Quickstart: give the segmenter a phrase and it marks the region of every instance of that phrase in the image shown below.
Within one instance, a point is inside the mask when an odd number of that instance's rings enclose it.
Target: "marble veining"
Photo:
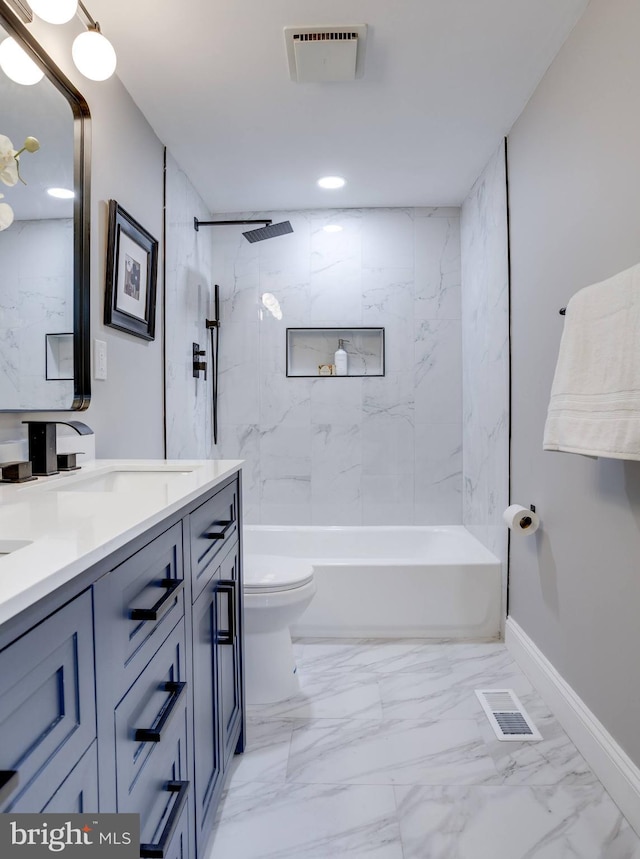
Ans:
[[[248,751],[237,758],[219,811],[214,838],[204,859],[301,859],[340,856],[391,859],[640,859],[640,841],[555,718],[500,643],[304,639],[293,643],[301,691],[287,702],[248,708]],[[515,688],[544,738],[538,743],[499,743],[478,705],[473,689],[489,686]]]
[[[251,524],[460,524],[462,515],[462,397],[459,210],[396,208],[235,213],[229,217],[271,217],[275,221],[290,220],[295,233],[250,246],[235,226],[194,233],[192,216],[207,217],[204,205],[174,160],[168,159],[168,187],[172,216],[168,231],[167,314],[172,321],[167,333],[168,448],[170,456],[232,456],[246,459],[244,493],[246,521]],[[385,377],[326,379],[286,378],[286,327],[385,327]],[[221,307],[218,446],[211,445],[209,386],[192,379],[185,344],[208,343],[203,321],[211,300],[211,284],[220,283]],[[365,346],[354,344],[353,366],[371,367]],[[338,477],[340,491],[330,495],[328,472]],[[343,227],[342,233],[326,233],[322,227],[333,222]],[[338,342],[325,347],[331,356]]]
[[[506,569],[507,537],[501,516],[509,501],[509,413],[509,279],[505,147],[502,143],[470,191],[461,209],[460,231],[461,235],[463,392],[463,522],[475,536],[503,562],[503,602],[506,595]]]

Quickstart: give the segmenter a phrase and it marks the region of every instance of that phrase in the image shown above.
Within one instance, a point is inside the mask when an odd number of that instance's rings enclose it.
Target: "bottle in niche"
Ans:
[[[339,339],[338,344],[338,349],[335,353],[334,359],[335,363],[335,372],[337,376],[346,376],[348,373],[348,355],[344,348],[344,343],[349,341],[343,339]]]

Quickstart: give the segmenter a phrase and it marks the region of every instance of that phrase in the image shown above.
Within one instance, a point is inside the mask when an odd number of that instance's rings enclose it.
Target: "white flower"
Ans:
[[[14,149],[11,141],[7,136],[0,134],[0,179],[5,185],[12,186],[16,184],[18,180],[18,162],[16,158],[17,153]],[[1,204],[5,206],[8,204]]]
[[[13,222],[14,218],[14,214],[10,205],[6,203],[0,203],[0,231],[7,229]],[[0,198],[4,198],[4,195],[0,194]]]

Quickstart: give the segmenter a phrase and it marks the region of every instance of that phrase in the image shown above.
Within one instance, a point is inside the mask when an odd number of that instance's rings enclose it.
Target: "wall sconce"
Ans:
[[[38,17],[47,22],[53,24],[64,24],[71,20],[77,12],[78,4],[78,0],[29,0],[29,4],[32,10]]]

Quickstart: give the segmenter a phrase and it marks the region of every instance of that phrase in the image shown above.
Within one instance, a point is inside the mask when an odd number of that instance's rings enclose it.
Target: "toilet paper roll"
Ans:
[[[532,534],[539,528],[540,522],[538,515],[533,511],[520,505],[515,504],[508,507],[503,514],[503,518],[509,529],[515,533],[526,534]]]

